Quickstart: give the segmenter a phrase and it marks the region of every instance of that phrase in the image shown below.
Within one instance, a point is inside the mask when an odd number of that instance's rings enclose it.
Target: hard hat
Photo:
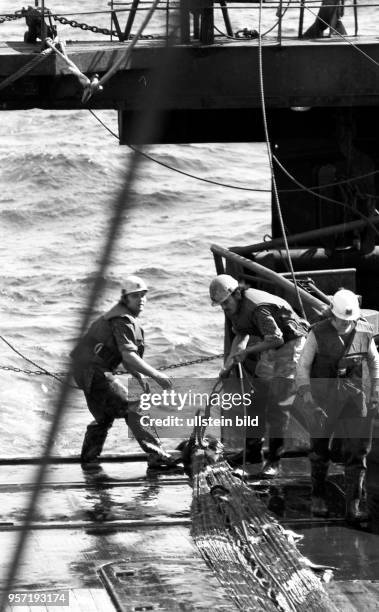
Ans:
[[[221,274],[216,277],[211,281],[210,285],[209,290],[212,306],[220,305],[227,300],[230,295],[238,288],[238,281],[230,275],[225,274]]]
[[[331,308],[331,312],[337,317],[341,319],[349,321],[353,321],[358,319],[360,315],[360,308],[359,303],[358,296],[351,291],[346,289],[341,289],[336,292],[332,298]]]
[[[142,291],[148,291],[148,288],[144,280],[139,277],[134,275],[130,275],[124,281],[121,293],[123,297],[124,296]]]

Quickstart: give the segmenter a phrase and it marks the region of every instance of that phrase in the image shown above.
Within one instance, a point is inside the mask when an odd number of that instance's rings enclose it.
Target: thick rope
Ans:
[[[143,32],[145,28],[149,22],[155,11],[158,5],[160,0],[154,0],[143,21],[139,27],[134,37],[128,46],[124,55],[117,60],[114,64],[100,79],[99,84],[101,86],[108,81],[119,68],[121,64],[128,62],[132,52]]]
[[[31,71],[42,62],[46,60],[52,53],[52,49],[45,49],[24,66],[11,75],[0,82],[0,91],[4,89],[27,74]]]
[[[193,500],[191,508],[192,535],[201,554],[214,571],[221,584],[240,610],[248,611],[323,612],[336,612],[336,608],[323,588],[320,580],[309,567],[309,563],[297,549],[292,534],[288,534],[268,511],[255,492],[233,475],[232,470],[226,462],[208,463],[205,453],[197,452],[193,459]]]

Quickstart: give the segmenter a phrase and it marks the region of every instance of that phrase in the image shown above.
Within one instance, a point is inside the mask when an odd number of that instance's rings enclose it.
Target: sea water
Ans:
[[[30,360],[52,372],[64,372],[93,283],[106,237],[112,206],[121,189],[125,170],[133,153],[101,126],[87,110],[55,111],[34,109],[25,111],[1,111],[0,119],[1,192],[0,197],[1,239],[1,335]],[[149,286],[148,300],[142,319],[146,334],[146,359],[156,368],[221,353],[223,349],[223,313],[209,304],[208,285],[215,272],[210,244],[215,243],[225,246],[251,244],[270,232],[270,175],[265,144],[193,144],[152,146],[147,149],[150,155],[171,167],[212,181],[259,190],[244,191],[199,181],[147,160],[141,161],[133,188],[136,206],[128,215],[105,276],[105,288],[99,298],[94,316],[118,301],[123,279],[130,273],[142,276]],[[3,369],[9,367],[30,370],[39,369],[24,360],[1,341],[0,374],[0,456],[39,455],[61,385],[52,378]],[[63,425],[55,441],[54,454],[78,455],[85,427],[90,418],[82,393],[73,390],[63,420]],[[125,423],[116,422],[105,448],[110,452],[136,451],[139,445],[127,438]],[[108,10],[107,2],[100,0],[57,2],[45,3],[53,11]],[[212,377],[221,366],[221,359],[170,371],[173,376]],[[253,10],[231,11],[233,29],[258,28],[257,4]],[[22,41],[25,28],[24,19],[0,25],[0,40]],[[103,36],[57,24],[59,35],[66,40],[108,40]],[[359,10],[360,33],[375,34],[377,7]],[[283,23],[283,33],[294,35],[297,30],[298,10],[289,9]],[[87,23],[109,27],[109,17],[101,14],[67,16]],[[118,132],[116,111],[96,111],[100,118],[111,130]],[[10,13],[23,7],[18,1],[1,0],[0,12]],[[164,13],[147,27],[146,32],[156,34],[164,31]],[[268,30],[276,21],[275,8],[264,13],[263,30]],[[352,9],[346,9],[345,26],[353,33]],[[305,28],[313,22],[314,17],[306,11]],[[362,70],[369,65],[362,55]],[[224,29],[219,15],[218,28]]]

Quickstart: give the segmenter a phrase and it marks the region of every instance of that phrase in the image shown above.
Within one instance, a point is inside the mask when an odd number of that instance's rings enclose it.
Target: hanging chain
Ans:
[[[24,9],[20,9],[20,10],[15,11],[13,15],[4,15],[0,17],[0,24],[7,22],[9,22],[22,18],[24,15]]]
[[[44,370],[36,370],[24,369],[13,366],[0,365],[0,370],[9,371],[17,373],[21,373],[32,376],[48,375],[55,376],[60,376],[62,377],[66,375],[66,371],[54,372],[48,372]],[[223,357],[223,354],[219,354],[206,357],[203,357],[192,360],[181,362],[176,363],[165,366],[161,366],[156,369],[161,371],[199,364],[205,362],[221,358]],[[116,375],[127,374],[127,372],[123,370],[118,370],[113,373],[118,374]]]
[[[90,31],[94,33],[100,33],[105,35],[109,35],[118,36],[117,30],[111,30],[107,28],[102,28],[94,25],[92,26],[88,24],[79,22],[73,19],[72,20],[61,17],[55,14],[51,14],[51,17],[56,21],[57,21],[63,25],[68,25],[74,28],[79,28],[85,31]]]
[[[74,28],[78,28],[84,31],[88,31],[105,35],[118,37],[118,33],[117,30],[112,30],[108,28],[92,25],[72,19],[68,19],[62,16],[59,16],[50,12],[49,9],[45,9],[45,15],[49,15],[56,21],[64,25],[68,25]],[[12,15],[4,15],[0,17],[0,24],[13,21],[25,17],[26,11],[24,8],[14,12]],[[146,34],[139,37],[146,40],[150,39],[158,39],[165,38],[165,36]],[[132,39],[134,35],[130,33],[129,39]]]
[[[51,17],[56,21],[64,25],[68,25],[74,28],[79,28],[85,31],[90,31],[94,33],[98,33],[110,36],[118,37],[118,33],[117,30],[111,30],[104,27],[92,26],[88,24],[74,20],[75,19],[70,20],[59,16],[55,14],[51,14]],[[140,36],[141,39],[159,39],[164,38],[166,36],[145,34]],[[133,39],[134,35],[130,33],[128,39]]]

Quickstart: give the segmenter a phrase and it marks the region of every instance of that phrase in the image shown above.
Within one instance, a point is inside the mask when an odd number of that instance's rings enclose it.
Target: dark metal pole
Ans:
[[[288,244],[293,244],[299,242],[306,243],[309,239],[322,237],[330,235],[343,233],[350,230],[362,228],[367,225],[367,221],[363,220],[352,221],[352,222],[329,226],[329,227],[287,236],[287,240]],[[257,243],[246,247],[231,247],[232,251],[242,255],[271,249],[272,248],[282,248],[284,245],[282,238],[276,238],[269,241]],[[368,221],[374,224],[379,224],[379,215],[376,216],[368,217]]]
[[[45,0],[41,0],[41,37],[42,43],[45,41],[46,37],[46,33],[45,14]]]
[[[229,15],[226,0],[220,0],[220,4],[223,17],[227,33],[230,37],[234,35]]]
[[[298,37],[301,38],[302,38],[303,30],[304,14],[305,6],[305,0],[301,0],[300,5],[299,24],[298,33]]]
[[[357,4],[357,0],[354,0],[353,4],[354,6],[353,10],[354,12],[354,16],[355,32],[355,36],[359,35],[358,34],[358,15]]]
[[[280,0],[279,5],[279,10],[278,8],[279,14],[278,33],[278,41],[281,46],[282,38],[282,0]]]
[[[128,39],[130,35],[131,31],[139,4],[139,0],[133,0],[131,9],[130,10],[127,22],[124,33],[124,40]]]

